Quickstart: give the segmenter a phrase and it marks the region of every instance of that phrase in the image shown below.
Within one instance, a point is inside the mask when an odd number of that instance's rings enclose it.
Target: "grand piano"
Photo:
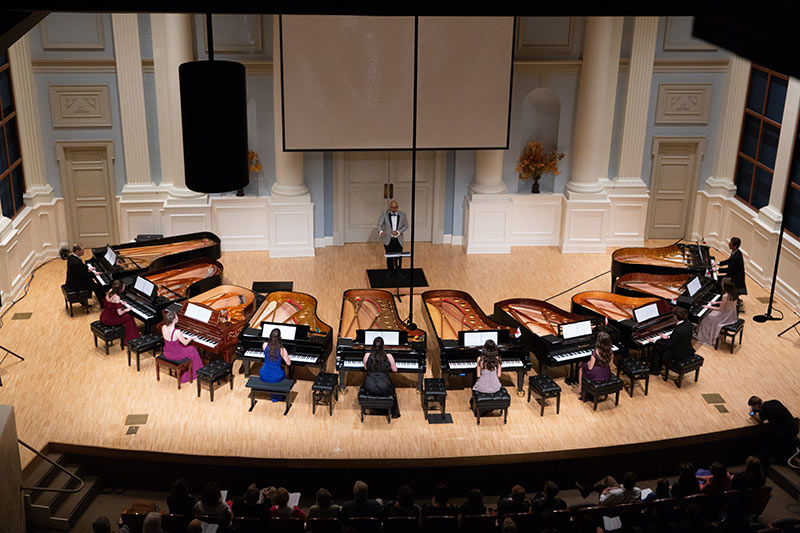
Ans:
[[[712,264],[713,258],[710,254],[709,246],[695,243],[679,243],[668,246],[651,248],[639,247],[619,248],[612,253],[611,284],[613,290],[617,279],[625,274],[634,272],[652,274],[681,274],[686,273],[698,275],[712,270]]]
[[[630,296],[655,296],[675,301],[678,306],[685,307],[689,312],[689,319],[693,322],[699,322],[709,310],[703,306],[721,300],[721,292],[718,281],[712,277],[701,275],[684,274],[666,275],[639,273],[629,273],[618,278],[615,284],[614,292],[621,295]]]
[[[642,350],[659,338],[660,334],[670,335],[676,322],[672,312],[674,305],[668,301],[660,298],[629,297],[603,291],[589,291],[576,294],[572,298],[571,310],[573,313],[596,316],[608,321],[609,326],[619,331],[619,341],[627,348]]]
[[[192,341],[192,345],[205,352],[222,355],[226,362],[231,362],[234,349],[238,342],[238,336],[242,331],[255,310],[256,299],[254,291],[241,287],[232,285],[221,285],[184,301],[178,314],[177,329]]]
[[[220,285],[223,271],[223,265],[214,260],[200,258],[149,272],[143,275],[132,276],[123,279],[125,289],[121,297],[123,303],[129,305],[134,316],[149,327],[162,320],[162,314],[167,307]]]
[[[292,364],[289,368],[289,376],[292,377],[295,366],[312,366],[324,370],[332,345],[332,327],[324,322],[316,315],[317,301],[313,296],[304,293],[285,291],[276,291],[268,294],[262,304],[253,315],[245,329],[240,333],[236,350],[236,359],[242,360],[245,371],[245,376],[249,376],[251,363],[260,363],[264,361],[263,343],[267,341],[273,328],[281,329],[282,342],[288,353]]]
[[[205,258],[213,261],[221,257],[220,238],[211,232],[198,232],[142,242],[136,242],[92,248],[93,257],[87,260],[87,264],[93,265],[97,271],[96,278],[99,284],[107,289],[113,280],[125,278],[164,268],[194,259]]]
[[[353,289],[344,291],[341,312],[337,344],[336,367],[339,372],[341,389],[345,388],[347,371],[364,372],[363,359],[366,353],[370,351],[373,338],[380,335],[384,340],[385,351],[394,357],[399,372],[416,373],[418,380],[418,390],[422,390],[422,384],[427,362],[426,332],[419,329],[409,329],[399,318],[392,293],[377,289]]]
[[[537,358],[539,365],[539,373],[546,376],[548,367],[568,367],[567,382],[577,381],[577,365],[589,360],[596,343],[597,333],[603,330],[602,321],[599,317],[586,316],[567,312],[549,303],[539,300],[523,298],[516,298],[495,302],[493,317],[497,322],[520,329],[522,341]],[[611,345],[614,351],[618,350],[617,345]],[[612,331],[612,340],[616,332]]]
[[[443,378],[447,379],[449,375],[464,374],[475,370],[478,357],[486,338],[494,337],[500,354],[503,371],[515,371],[517,375],[517,386],[518,392],[522,391],[524,384],[524,375],[531,367],[529,352],[523,343],[515,336],[516,328],[496,322],[487,316],[468,293],[455,290],[430,290],[422,293],[426,316],[436,336],[440,350],[440,360]]]

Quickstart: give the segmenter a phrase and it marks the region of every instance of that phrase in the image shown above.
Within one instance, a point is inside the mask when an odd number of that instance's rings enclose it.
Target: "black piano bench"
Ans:
[[[386,410],[387,423],[391,423],[391,411],[395,400],[393,395],[380,395],[372,394],[363,389],[359,390],[358,399],[360,406],[362,424],[367,410]]]
[[[598,401],[601,397],[615,394],[615,405],[618,405],[620,392],[624,386],[624,381],[618,377],[613,375],[605,380],[597,381],[584,378],[581,387],[583,394],[591,397],[593,401],[593,410],[596,410]]]
[[[209,386],[210,399],[213,403],[214,395],[214,386],[216,382],[217,386],[221,380],[227,378],[229,382],[232,391],[234,378],[232,371],[232,363],[218,360],[212,361],[197,370],[197,393],[199,398],[201,394],[201,382],[207,382]]]
[[[447,394],[445,382],[443,378],[424,378],[423,383],[422,402],[422,406],[425,418],[428,419],[428,412],[432,404],[437,404],[441,409],[441,416],[444,417],[446,410],[446,398]]]
[[[740,346],[742,343],[744,319],[738,319],[735,323],[726,325],[722,327],[718,336],[715,342],[715,350],[718,349],[720,338],[730,343],[730,350],[732,354],[736,343],[735,338],[738,332],[739,336],[739,342]]]
[[[69,312],[71,318],[73,315],[73,304],[80,303],[85,313],[89,313],[89,301],[92,296],[92,292],[89,290],[69,290],[65,284],[61,286],[61,288],[65,302],[65,307]]]
[[[193,382],[193,367],[191,359],[186,358],[176,361],[171,360],[167,358],[162,355],[155,357],[155,370],[156,368],[157,381],[160,381],[160,368],[163,364],[168,370],[170,375],[176,374],[178,390],[181,390],[181,377],[184,372],[188,372],[190,376],[190,383]]]
[[[617,376],[619,377],[621,372],[630,379],[630,388],[629,392],[631,399],[633,396],[634,389],[636,380],[645,380],[645,396],[648,396],[650,374],[649,371],[649,365],[633,358],[622,358],[617,366]]]
[[[271,397],[276,396],[281,398],[286,404],[284,416],[287,414],[291,406],[291,392],[296,380],[291,379],[283,379],[282,381],[273,383],[264,382],[259,376],[251,376],[246,383],[246,387],[250,389],[251,403],[249,411],[252,411],[257,402],[255,398],[256,393],[269,393]]]
[[[98,337],[102,339],[105,343],[105,352],[107,356],[109,353],[109,345],[113,344],[114,340],[119,339],[120,341],[120,349],[124,350],[124,338],[125,330],[123,326],[110,326],[102,324],[99,320],[91,323],[90,327],[93,334],[95,347],[98,347]]]
[[[507,390],[501,387],[499,391],[495,393],[482,393],[473,390],[470,405],[477,419],[477,424],[480,425],[481,412],[499,409],[504,412],[504,424],[507,424],[507,419],[508,409],[510,405],[510,396]]]
[[[680,388],[684,374],[688,372],[695,371],[695,383],[698,380],[700,368],[703,364],[704,360],[702,356],[696,354],[692,354],[686,357],[673,359],[666,363],[663,377],[664,381],[668,380],[670,370],[679,374],[676,383],[677,387]]]
[[[540,416],[543,416],[544,412],[546,398],[551,398],[555,397],[557,402],[557,414],[560,414],[560,403],[561,387],[555,383],[552,379],[544,375],[529,376],[528,403],[530,403],[532,391],[539,397],[537,400],[541,405],[541,409]]]
[[[128,343],[127,348],[128,366],[131,366],[131,356],[132,350],[136,356],[137,373],[140,371],[140,353],[152,350],[154,359],[156,357],[159,350],[163,350],[163,339],[160,335],[151,333],[133,339]]]
[[[338,402],[338,375],[333,373],[320,372],[316,377],[312,387],[312,414],[315,414],[316,405],[326,403],[329,405],[329,416],[332,416],[332,411],[334,399]]]

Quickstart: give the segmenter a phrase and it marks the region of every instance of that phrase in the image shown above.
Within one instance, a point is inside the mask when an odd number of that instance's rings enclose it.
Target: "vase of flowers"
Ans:
[[[262,168],[258,154],[254,151],[250,150],[248,153],[248,162],[249,172],[254,173],[259,173],[262,169]],[[238,189],[236,195],[237,196],[244,196],[244,189]]]
[[[558,166],[558,162],[565,157],[565,153],[559,153],[556,149],[546,153],[543,148],[543,142],[539,140],[531,140],[526,146],[521,156],[516,170],[520,173],[518,178],[525,181],[532,180],[531,189],[531,193],[539,193],[539,181],[544,174],[549,173],[559,174]]]

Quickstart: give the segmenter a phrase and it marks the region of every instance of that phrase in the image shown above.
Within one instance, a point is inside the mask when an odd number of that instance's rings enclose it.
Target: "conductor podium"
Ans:
[[[394,290],[398,294],[407,295],[412,285],[412,272],[410,268],[401,268],[398,273],[391,274],[387,269],[367,269],[367,275],[370,288],[379,289]],[[420,294],[428,289],[428,283],[422,268],[414,268],[413,273],[413,286],[414,294]],[[396,258],[400,258],[402,266],[402,258],[406,258],[410,257],[410,252],[392,252],[384,254],[387,259]]]

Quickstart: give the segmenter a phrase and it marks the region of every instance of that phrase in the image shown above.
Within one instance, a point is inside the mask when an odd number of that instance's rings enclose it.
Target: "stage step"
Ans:
[[[769,478],[771,479],[792,497],[797,500],[800,500],[800,471],[789,467],[785,464],[770,466],[767,473]]]

